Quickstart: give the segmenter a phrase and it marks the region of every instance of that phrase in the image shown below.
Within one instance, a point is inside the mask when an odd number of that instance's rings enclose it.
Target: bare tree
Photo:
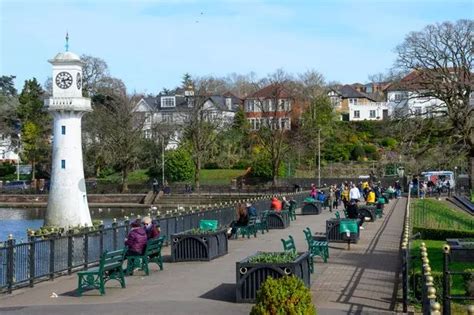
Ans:
[[[83,90],[85,95],[90,97],[96,94],[105,81],[111,81],[107,79],[110,75],[107,63],[103,59],[84,54],[79,58],[84,62],[83,71]]]
[[[247,111],[258,113],[255,119],[255,135],[257,142],[269,156],[271,165],[272,184],[276,187],[279,168],[286,154],[290,148],[288,144],[289,132],[294,121],[299,115],[298,110],[295,110],[295,92],[294,88],[295,84],[292,77],[280,69],[259,82],[267,86],[252,95],[247,101],[247,105],[254,108]]]
[[[200,187],[200,173],[204,162],[209,155],[210,150],[214,144],[219,129],[224,128],[225,121],[220,113],[214,108],[208,107],[209,90],[213,83],[206,79],[203,79],[194,81],[194,86],[192,91],[192,95],[188,93],[188,111],[185,115],[184,137],[190,142],[195,171],[194,178],[195,187],[198,191]]]
[[[470,20],[460,20],[454,23],[449,22],[433,25],[429,25],[421,31],[408,34],[403,43],[396,48],[398,56],[396,64],[397,68],[403,71],[412,71],[414,78],[407,82],[403,82],[408,89],[415,92],[416,98],[437,98],[443,103],[431,109],[437,123],[433,124],[428,121],[420,121],[414,124],[417,129],[412,129],[413,133],[434,133],[427,127],[434,127],[437,134],[443,137],[444,141],[456,147],[458,153],[462,153],[471,160],[470,167],[471,185],[473,185],[474,155],[473,112],[474,108],[470,102],[473,84],[472,72],[473,60],[473,43],[472,39],[474,28],[474,22]]]
[[[144,117],[135,114],[135,107],[139,99],[137,96],[128,96],[124,90],[115,88],[110,90],[104,89],[93,97],[93,115],[91,114],[90,126],[93,140],[91,144],[92,149],[97,152],[97,156],[102,163],[115,166],[122,174],[121,185],[121,191],[124,192],[128,191],[128,174],[137,163],[138,157],[140,153],[143,131]],[[114,79],[109,82],[111,86],[119,86],[123,85],[120,80]]]

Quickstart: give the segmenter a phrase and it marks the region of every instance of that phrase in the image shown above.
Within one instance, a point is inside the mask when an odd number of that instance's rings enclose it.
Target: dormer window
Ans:
[[[164,108],[175,107],[176,105],[176,101],[174,96],[168,96],[164,97],[161,97],[161,107]]]

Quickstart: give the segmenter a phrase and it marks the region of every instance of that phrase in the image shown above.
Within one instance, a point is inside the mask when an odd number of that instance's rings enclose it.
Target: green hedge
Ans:
[[[431,228],[426,228],[417,226],[413,226],[413,234],[420,233],[422,239],[433,240],[440,240],[444,241],[448,238],[470,238],[474,237],[474,231],[456,230],[439,229]]]

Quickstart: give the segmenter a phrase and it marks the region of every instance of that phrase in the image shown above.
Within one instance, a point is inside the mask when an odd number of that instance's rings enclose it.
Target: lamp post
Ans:
[[[164,153],[165,149],[164,140],[164,136],[162,135],[160,135],[162,142],[161,158],[162,174],[162,186],[164,190],[165,177],[164,168]]]
[[[318,128],[318,187],[321,187],[321,153],[320,148],[321,145],[320,140],[320,134],[321,130],[322,129]]]
[[[457,181],[456,180],[457,170],[457,166],[455,166],[454,169],[453,187],[453,192],[455,196],[456,194],[456,185]]]

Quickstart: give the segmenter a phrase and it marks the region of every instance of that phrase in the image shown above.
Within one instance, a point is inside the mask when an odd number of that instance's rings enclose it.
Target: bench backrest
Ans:
[[[123,263],[126,251],[126,247],[121,249],[113,251],[105,251],[101,256],[99,268],[99,272],[101,272],[119,267],[120,266],[121,267]]]
[[[216,231],[218,227],[218,221],[216,220],[200,220],[200,228],[201,230],[210,231]]]
[[[161,237],[153,239],[148,240],[145,251],[145,254],[143,255],[149,256],[154,254],[161,253],[162,246],[165,239],[165,236],[161,236]]]
[[[296,248],[293,237],[290,234],[288,240],[282,239],[281,239],[283,246],[284,251],[287,252],[296,252]]]
[[[303,230],[304,234],[305,234],[305,238],[308,244],[311,244],[312,240],[313,240],[312,235],[312,233],[309,227],[307,227],[307,228]]]

